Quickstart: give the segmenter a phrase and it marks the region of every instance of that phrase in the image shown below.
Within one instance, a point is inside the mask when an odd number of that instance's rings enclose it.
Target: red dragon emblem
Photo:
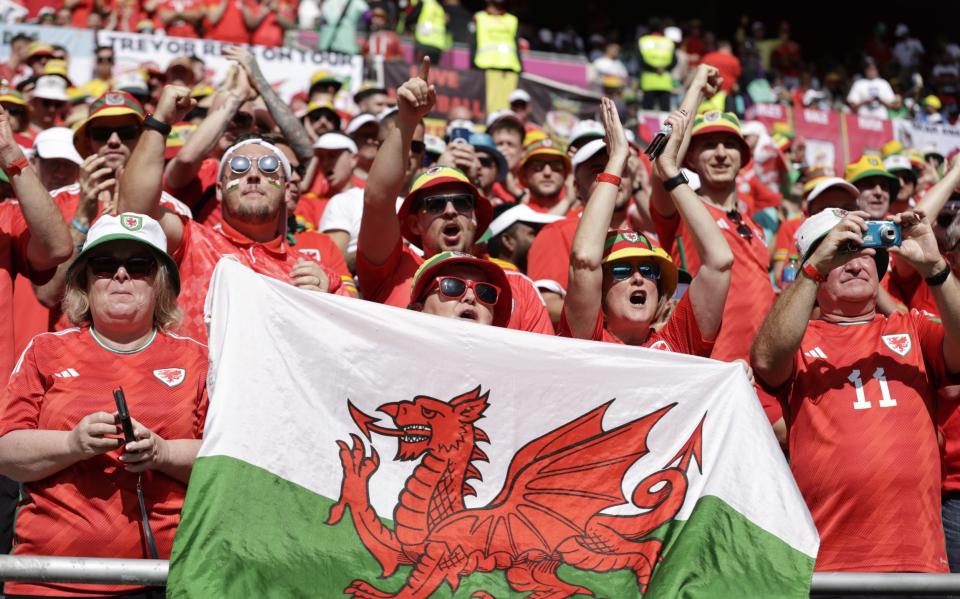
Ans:
[[[628,469],[649,452],[645,442],[652,428],[673,408],[673,404],[607,431],[602,428],[603,417],[612,400],[526,444],[511,460],[502,490],[488,506],[467,509],[464,498],[476,494],[468,481],[482,479],[474,461],[489,461],[477,444],[492,442],[476,424],[488,406],[488,394],[477,388],[446,402],[426,396],[380,406],[377,410],[390,416],[397,428],[386,428],[348,402],[352,418],[368,441],[374,433],[398,438],[397,460],[420,460],[400,495],[394,514],[395,529],[385,527],[369,502],[369,483],[381,460],[375,448],[367,458],[363,440],[352,434],[352,446],[337,440],[344,473],[340,497],[329,513],[328,526],[340,522],[347,507],[360,540],[381,566],[384,578],[393,575],[401,564],[414,568],[398,593],[383,592],[366,581],[356,580],[343,592],[360,599],[427,598],[445,582],[456,592],[462,578],[476,572],[504,571],[511,589],[536,598],[563,598],[578,594],[594,595],[589,589],[567,583],[556,576],[560,565],[598,572],[631,570],[644,591],[661,553],[661,540],[649,537],[652,530],[673,519],[683,504],[687,488],[686,472],[692,460],[701,466],[703,419],[681,451],[662,469],[646,477],[634,490],[629,501],[645,513],[623,516],[600,514],[602,510],[627,503],[621,484]],[[481,592],[472,596],[490,599],[491,595]]]

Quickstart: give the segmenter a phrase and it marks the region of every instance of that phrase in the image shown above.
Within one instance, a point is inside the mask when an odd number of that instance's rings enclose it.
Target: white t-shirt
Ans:
[[[852,104],[866,103],[861,105],[857,111],[859,115],[883,118],[888,118],[887,108],[880,102],[890,103],[894,102],[896,97],[891,86],[885,79],[880,78],[870,79],[862,78],[854,82],[847,97],[847,101]]]
[[[351,257],[356,255],[358,238],[363,212],[363,189],[355,187],[335,195],[330,200],[324,210],[319,227],[321,233],[328,233],[336,230],[349,232],[350,237],[345,254]],[[396,206],[397,211],[402,203],[402,198],[398,198]]]

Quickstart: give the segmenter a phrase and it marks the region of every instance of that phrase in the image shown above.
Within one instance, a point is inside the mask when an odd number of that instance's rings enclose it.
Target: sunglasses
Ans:
[[[99,56],[95,59],[97,63],[111,63],[111,65],[114,61],[114,57],[105,56]]]
[[[257,167],[260,172],[266,174],[276,174],[280,169],[280,161],[276,156],[270,155],[262,155],[257,161]],[[251,159],[246,156],[238,155],[231,158],[229,162],[230,169],[235,174],[240,175],[244,174],[250,170],[252,163]]]
[[[231,128],[243,130],[249,129],[253,126],[254,120],[253,114],[245,113],[236,113],[230,123]]]
[[[426,148],[425,149],[425,144],[423,141],[413,140],[411,142],[411,152],[415,154],[420,154],[424,152]]]
[[[454,194],[456,195],[435,196],[424,198],[420,210],[427,214],[436,215],[442,214],[446,210],[448,203],[453,205],[454,209],[459,213],[464,214],[471,212],[475,209],[475,197],[471,194]]]
[[[534,172],[542,172],[548,165],[553,172],[563,172],[565,165],[564,161],[558,160],[544,161],[538,160],[534,160],[529,163]]]
[[[492,157],[486,156],[479,156],[478,159],[481,166],[485,168],[490,168],[495,165],[495,161]]]
[[[750,228],[746,225],[740,212],[734,208],[726,212],[726,214],[737,226],[736,231],[743,238],[749,240],[753,238],[753,233]]]
[[[141,278],[151,275],[155,270],[157,266],[156,260],[151,256],[134,256],[121,260],[112,256],[99,256],[91,257],[88,261],[88,266],[93,274],[99,278],[112,278],[117,272],[122,265],[129,276],[133,278]]]
[[[658,264],[651,262],[643,262],[637,264],[635,269],[633,264],[627,263],[621,263],[612,265],[609,270],[610,274],[614,281],[620,281],[625,280],[631,277],[636,270],[645,280],[658,281],[662,275]]]
[[[41,98],[40,101],[41,105],[50,110],[58,110],[64,107],[67,103],[63,101]]]
[[[18,118],[24,117],[26,113],[24,109],[20,107],[4,106],[5,109],[8,114],[13,117]]]
[[[120,140],[125,141],[130,141],[138,137],[140,133],[140,127],[133,125],[118,127],[90,127],[88,130],[89,137],[97,142],[104,143],[110,139],[113,133],[116,133]]]
[[[497,302],[500,292],[500,288],[490,283],[467,280],[458,277],[450,276],[440,276],[436,278],[437,291],[445,298],[456,300],[460,300],[465,294],[468,288],[473,290],[475,296],[479,302],[488,306],[494,306]]]

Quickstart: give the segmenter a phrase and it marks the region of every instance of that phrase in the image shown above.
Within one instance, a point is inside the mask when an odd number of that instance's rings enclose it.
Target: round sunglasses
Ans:
[[[651,262],[645,262],[637,264],[635,269],[633,264],[627,263],[619,263],[612,265],[609,269],[612,279],[616,281],[620,281],[625,280],[631,277],[636,270],[643,278],[653,281],[658,281],[662,275],[658,264]]]
[[[257,161],[257,167],[260,172],[266,174],[276,174],[280,169],[280,161],[276,156],[270,155],[262,155]],[[228,163],[231,170],[234,174],[241,175],[247,173],[250,169],[252,165],[252,160],[246,156],[238,155],[232,157]]]
[[[497,302],[500,292],[500,288],[494,284],[463,279],[455,276],[438,276],[434,282],[440,295],[446,298],[459,301],[466,293],[467,289],[472,289],[478,301],[488,306],[494,306]]]

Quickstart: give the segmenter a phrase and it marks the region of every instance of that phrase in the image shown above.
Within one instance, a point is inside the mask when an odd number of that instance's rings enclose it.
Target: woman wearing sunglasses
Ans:
[[[558,329],[558,335],[648,347],[709,357],[720,326],[733,262],[733,255],[721,232],[694,192],[686,185],[675,186],[671,192],[674,202],[691,229],[704,264],[664,326],[656,331],[653,326],[662,315],[677,286],[678,268],[662,248],[654,246],[644,234],[632,231],[608,231],[616,200],[621,177],[629,155],[629,146],[613,102],[606,98],[602,99],[602,113],[609,159],[583,212],[572,243],[570,280]],[[678,172],[676,162],[683,135],[671,136],[657,163],[657,168],[672,175]],[[666,120],[677,131],[684,131],[687,118],[677,111]]]
[[[455,318],[473,321],[482,324],[506,327],[510,320],[512,309],[512,294],[507,276],[499,266],[492,262],[459,252],[444,252],[434,256],[423,263],[414,276],[409,308],[415,310],[448,318]]]
[[[19,360],[0,402],[0,473],[23,484],[24,495],[15,524],[15,555],[145,558],[169,558],[190,471],[199,448],[207,404],[207,348],[194,340],[167,333],[180,317],[177,302],[180,285],[178,269],[166,250],[166,239],[158,222],[145,215],[127,213],[102,217],[91,227],[85,246],[68,267],[64,310],[79,327],[35,337]],[[140,586],[6,583],[6,596],[150,597],[150,591]],[[133,439],[126,438],[113,393],[122,388],[128,410]]]

